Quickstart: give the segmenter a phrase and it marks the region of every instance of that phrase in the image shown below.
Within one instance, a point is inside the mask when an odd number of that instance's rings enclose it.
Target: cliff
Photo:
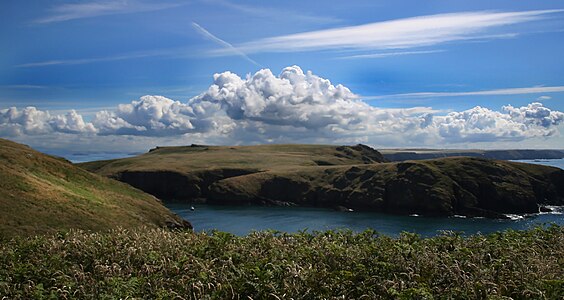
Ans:
[[[292,205],[330,207],[344,207],[356,210],[406,214],[443,215],[461,214],[470,216],[501,217],[506,213],[537,213],[540,205],[564,205],[564,171],[557,168],[527,164],[466,157],[457,157],[427,160],[386,163],[379,152],[366,146],[273,145],[234,147],[202,146],[193,145],[189,147],[169,147],[155,149],[146,154],[131,158],[81,164],[83,168],[121,180],[150,193],[166,201],[196,201],[214,204],[246,205],[250,204],[269,205]]]

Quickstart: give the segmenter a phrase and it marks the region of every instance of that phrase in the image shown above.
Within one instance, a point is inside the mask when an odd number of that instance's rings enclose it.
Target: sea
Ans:
[[[546,226],[553,223],[564,226],[564,207],[552,207],[553,212],[524,215],[510,215],[511,219],[501,220],[497,219],[467,218],[463,216],[443,217],[429,217],[418,215],[409,216],[362,212],[341,212],[330,209],[316,208],[290,207],[238,206],[215,206],[195,204],[175,204],[167,204],[168,208],[191,222],[195,230],[199,232],[223,231],[242,236],[255,231],[271,230],[275,231],[293,233],[305,231],[310,232],[330,230],[351,230],[357,232],[371,229],[381,234],[397,236],[402,232],[413,232],[425,237],[437,235],[447,231],[457,232],[464,235],[479,234],[484,234],[511,229],[516,230],[522,230],[538,226]],[[523,162],[553,166],[564,169],[564,159],[518,160]]]
[[[209,232],[216,230],[228,232],[238,235],[245,235],[255,231],[270,230],[293,233],[303,231],[311,232],[329,230],[350,230],[358,232],[371,228],[381,234],[396,236],[403,232],[410,232],[419,234],[423,236],[433,236],[445,231],[452,231],[467,235],[481,233],[485,234],[509,229],[520,230],[553,223],[564,226],[564,207],[555,207],[553,213],[543,213],[528,215],[510,215],[512,219],[504,220],[473,218],[466,218],[462,216],[448,217],[429,217],[418,215],[409,216],[362,212],[341,212],[330,209],[320,208],[287,207],[239,206],[215,206],[196,204],[166,203],[167,207],[177,214],[191,222],[197,232]],[[104,159],[112,159],[132,156],[138,153],[74,153],[70,155],[66,153],[52,153],[66,158],[75,163]],[[521,162],[552,166],[564,169],[564,159],[537,159],[533,160],[515,160]]]

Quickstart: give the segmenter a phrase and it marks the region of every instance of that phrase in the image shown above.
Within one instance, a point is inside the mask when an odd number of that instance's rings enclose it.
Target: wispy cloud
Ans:
[[[240,56],[246,60],[257,66],[262,67],[262,65],[261,65],[249,57],[242,51],[236,48],[231,44],[217,37],[198,24],[194,22],[192,22],[192,26],[194,27],[197,32],[205,38],[214,42],[225,48],[227,52],[228,51],[232,53]]]
[[[221,0],[208,0],[206,2],[218,5],[250,15],[263,18],[283,20],[284,21],[292,20],[293,22],[298,21],[320,24],[318,23],[331,23],[340,22],[341,20],[337,18],[326,16],[319,16],[307,14],[304,14],[300,12],[276,8],[276,9],[271,8],[252,6]]]
[[[21,84],[18,84],[14,85],[0,85],[0,89],[43,89],[48,87],[40,85]]]
[[[539,86],[535,87],[510,88],[490,90],[461,92],[423,92],[409,93],[395,94],[376,96],[363,96],[362,99],[367,100],[371,100],[393,98],[424,98],[447,97],[472,96],[481,96],[504,95],[538,94],[539,93],[553,93],[564,92],[564,86]]]
[[[184,56],[187,51],[185,48],[176,48],[172,49],[161,49],[149,51],[129,53],[125,54],[121,54],[112,56],[91,58],[67,59],[60,59],[36,62],[21,64],[14,66],[20,68],[25,68],[42,67],[60,65],[74,65],[87,64],[101,62],[107,62],[124,60],[145,58],[150,57],[177,57]]]
[[[343,27],[267,38],[253,41],[239,45],[238,49],[246,53],[267,52],[280,52],[330,50],[360,50],[365,51],[397,49],[406,49],[418,47],[429,46],[456,41],[471,41],[504,38],[515,36],[513,32],[488,32],[488,31],[509,25],[543,19],[550,14],[561,12],[564,10],[536,10],[532,11],[508,12],[479,11],[431,15],[393,20],[366,24],[357,26]],[[230,55],[232,51],[219,50],[215,54],[224,55]]]
[[[46,16],[35,20],[34,23],[38,24],[42,24],[67,21],[70,20],[95,17],[100,16],[118,14],[125,14],[142,12],[160,10],[179,6],[184,4],[166,2],[150,3],[134,1],[120,0],[122,1],[94,1],[82,3],[69,3],[56,6],[51,9],[49,14]]]
[[[438,53],[446,51],[444,50],[423,50],[421,51],[404,51],[394,52],[374,53],[368,54],[354,55],[348,56],[338,57],[338,59],[354,59],[375,58],[382,58],[394,56],[415,55],[419,54],[423,54]]]

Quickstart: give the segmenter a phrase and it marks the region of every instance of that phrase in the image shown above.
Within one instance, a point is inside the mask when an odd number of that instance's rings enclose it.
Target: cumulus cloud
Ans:
[[[47,111],[43,111],[39,110],[34,107],[27,107],[20,111],[15,106],[8,109],[0,110],[0,134],[7,136],[32,135],[44,134],[54,132],[77,133],[94,133],[98,130],[90,123],[84,122],[83,117],[73,110],[64,115],[57,115],[53,116]]]
[[[97,113],[93,122],[100,134],[107,135],[115,134],[120,135],[168,136],[180,135],[190,133],[198,133],[216,131],[228,132],[230,127],[233,127],[232,122],[222,115],[219,103],[191,101],[187,104],[172,100],[162,96],[154,96],[148,95],[133,101],[129,104],[120,104],[115,111],[102,111]]]
[[[564,113],[557,111],[552,111],[548,108],[544,107],[542,103],[536,102],[530,104],[525,107],[515,108],[510,105],[504,106],[503,109],[505,111],[510,115],[512,119],[525,124],[532,125],[536,125],[548,128],[554,125],[558,125],[564,121]]]
[[[445,116],[438,119],[435,123],[439,131],[440,136],[447,141],[454,142],[460,141],[473,142],[477,142],[501,140],[521,140],[527,138],[543,136],[550,136],[557,133],[556,126],[560,124],[564,121],[564,113],[557,111],[553,111],[545,107],[540,103],[536,102],[523,107],[517,108],[510,105],[502,107],[502,112],[493,111],[479,106],[462,112],[452,112]]]
[[[385,109],[368,105],[346,87],[340,84],[334,85],[329,80],[304,71],[296,65],[283,69],[279,75],[275,75],[267,68],[243,78],[231,72],[216,73],[209,88],[201,94],[185,102],[176,101],[162,96],[144,96],[127,104],[118,105],[115,109],[99,111],[90,122],[86,122],[75,110],[63,115],[55,115],[30,107],[20,110],[13,108],[0,110],[0,136],[35,136],[53,133],[80,136],[88,135],[104,141],[119,140],[128,137],[156,139],[156,144],[194,141],[213,144],[246,144],[276,142],[281,143],[366,143],[376,146],[411,146],[508,141],[521,141],[526,139],[548,137],[558,134],[558,126],[564,123],[564,113],[552,110],[537,102],[521,107],[505,106],[499,111],[481,107],[445,114],[428,107],[418,107],[403,109]]]
[[[361,122],[364,110],[371,109],[366,103],[357,100],[357,96],[347,88],[341,85],[334,86],[327,80],[314,75],[310,72],[305,74],[298,66],[286,67],[279,76],[274,76],[270,70],[264,69],[245,79],[229,72],[214,75],[214,82],[206,92],[190,100],[191,104],[208,102],[219,103],[229,117],[235,120],[247,120],[260,122],[271,125],[286,125],[311,129],[322,128],[334,124],[344,126]]]

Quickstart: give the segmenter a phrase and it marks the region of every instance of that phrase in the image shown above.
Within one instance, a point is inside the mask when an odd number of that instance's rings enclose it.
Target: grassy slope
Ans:
[[[349,147],[340,147],[324,145],[259,145],[257,146],[209,146],[161,147],[142,155],[129,158],[91,162],[79,164],[83,168],[105,176],[114,175],[123,171],[144,171],[165,170],[181,172],[187,172],[223,168],[244,168],[259,170],[278,170],[291,169],[297,166],[316,166],[321,164],[340,165],[346,165],[363,163],[367,158],[363,158],[363,152],[361,148]],[[382,157],[373,157],[373,161],[380,160]]]
[[[2,139],[0,140],[0,238],[18,235],[29,235],[73,228],[92,230],[105,230],[119,226],[125,227],[148,226],[163,226],[169,221],[178,223],[181,221],[153,197],[118,181],[93,174],[75,166],[63,159],[45,155],[26,146]]]
[[[213,235],[159,230],[119,230],[104,234],[86,234],[82,232],[71,232],[64,235],[19,239],[0,245],[0,294],[10,299],[78,298],[83,299],[295,299],[561,299],[564,294],[564,227],[553,226],[549,228],[462,237],[453,233],[423,239],[413,234],[403,234],[398,238],[380,236],[370,231],[362,233],[340,232],[301,233],[295,234],[254,233],[244,237],[238,237],[217,231]]]

